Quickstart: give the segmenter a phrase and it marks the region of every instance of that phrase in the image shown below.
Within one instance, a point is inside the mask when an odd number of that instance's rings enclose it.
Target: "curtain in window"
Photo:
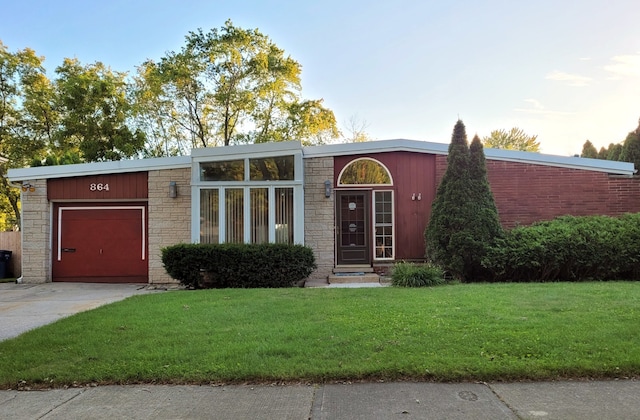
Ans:
[[[225,189],[226,235],[225,242],[230,243],[244,243],[244,190],[241,188],[228,188]]]
[[[268,192],[268,188],[251,188],[250,193],[250,212],[251,218],[250,222],[251,226],[251,243],[263,243],[269,241],[269,213]]]
[[[275,242],[280,243],[293,244],[294,223],[293,192],[293,188],[275,188],[275,225],[276,235]]]
[[[204,189],[200,191],[200,243],[219,243],[219,191],[216,189]]]

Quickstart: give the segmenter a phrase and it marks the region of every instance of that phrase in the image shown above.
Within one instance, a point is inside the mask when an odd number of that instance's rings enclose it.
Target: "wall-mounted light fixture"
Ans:
[[[169,197],[172,198],[176,198],[178,193],[177,188],[177,183],[174,181],[170,181],[169,186]]]
[[[29,191],[30,192],[34,192],[36,188],[35,187],[35,186],[29,183],[25,183],[23,184],[22,184],[21,188],[23,192]]]
[[[326,180],[324,183],[325,191],[325,197],[328,198],[331,196],[331,186],[332,182],[330,180]]]

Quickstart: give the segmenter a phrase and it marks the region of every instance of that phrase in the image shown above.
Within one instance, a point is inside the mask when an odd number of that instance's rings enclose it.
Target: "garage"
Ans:
[[[146,206],[142,203],[135,205],[88,205],[54,205],[54,220],[52,281],[128,283],[147,283],[147,277],[146,216]]]
[[[128,201],[147,199],[147,180],[146,173],[125,174],[79,177],[49,180],[47,189],[52,206],[51,264],[52,272],[52,281],[65,282],[148,283],[148,242],[147,238],[148,214],[146,201]]]

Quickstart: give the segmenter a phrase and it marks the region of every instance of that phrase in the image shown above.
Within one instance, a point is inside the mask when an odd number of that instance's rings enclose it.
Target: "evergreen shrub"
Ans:
[[[391,277],[393,286],[406,287],[419,287],[434,286],[446,283],[444,277],[444,271],[438,266],[431,264],[423,264],[419,265],[412,263],[404,262],[395,263]]]
[[[300,245],[276,244],[269,243],[261,244],[228,244],[180,244],[162,248],[162,260],[167,273],[182,284],[190,288],[264,288],[291,287],[306,279],[316,268],[314,253],[310,248]]]
[[[532,282],[606,280],[640,280],[640,214],[628,214],[620,217],[596,216],[563,216],[550,221],[539,222],[529,226],[515,228],[505,233],[503,237],[498,239],[483,259],[483,265],[492,272],[494,281]]]

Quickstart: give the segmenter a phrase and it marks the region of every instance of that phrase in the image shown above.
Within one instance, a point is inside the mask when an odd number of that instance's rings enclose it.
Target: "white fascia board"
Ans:
[[[192,149],[191,154],[194,161],[219,160],[234,158],[242,159],[248,156],[254,157],[279,155],[286,154],[291,154],[302,151],[302,144],[298,141],[289,141],[285,142],[274,142],[255,144],[243,145],[225,146],[217,147]]]
[[[448,144],[404,139],[397,139],[393,140],[380,140],[367,142],[347,143],[303,147],[304,158],[325,157],[371,153],[376,153],[402,151],[437,154],[444,155],[448,154]]]
[[[484,150],[486,159],[492,160],[527,163],[537,165],[551,166],[600,172],[619,175],[633,175],[635,172],[634,163],[577,157],[568,157],[529,152],[488,148]]]
[[[594,171],[620,175],[632,176],[635,172],[634,163],[575,157],[567,157],[530,152],[485,148],[484,152],[487,160],[505,161]],[[447,155],[449,144],[403,139],[383,140],[367,142],[351,143],[304,147],[303,152],[305,158],[325,157],[388,152],[399,151]]]
[[[78,164],[9,169],[7,176],[10,182],[17,182],[36,179],[49,179],[108,174],[137,172],[155,170],[186,168],[191,166],[191,156],[176,156],[170,157],[139,159],[102,162],[97,162]]]

